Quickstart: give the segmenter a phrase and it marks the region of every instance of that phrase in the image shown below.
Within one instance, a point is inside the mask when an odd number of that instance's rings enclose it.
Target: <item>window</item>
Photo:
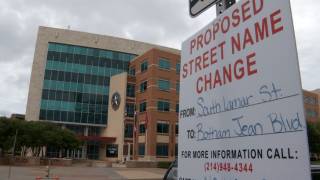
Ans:
[[[175,149],[175,156],[178,156],[178,146],[176,144]]]
[[[170,69],[170,61],[159,59],[159,61],[158,65],[159,69],[171,70]]]
[[[141,72],[143,72],[147,70],[148,65],[148,61],[146,61],[142,63],[141,66]]]
[[[107,147],[106,157],[118,157],[118,144],[108,144]]]
[[[132,104],[127,104],[126,107],[127,113],[127,117],[134,117],[134,105]]]
[[[162,90],[166,90],[169,91],[170,89],[170,81],[160,80],[158,80],[158,89]]]
[[[127,84],[127,91],[126,96],[129,97],[135,97],[135,85]]]
[[[158,145],[156,151],[156,155],[159,156],[168,156],[168,146],[166,145]]]
[[[312,100],[312,104],[315,105],[316,105],[316,99],[313,98]]]
[[[139,127],[139,134],[144,134],[145,132],[145,124],[140,124]]]
[[[179,93],[180,91],[180,83],[176,83],[176,92]]]
[[[157,110],[162,111],[168,111],[169,113],[170,107],[170,103],[169,102],[159,101],[158,100],[157,106]]]
[[[147,87],[147,81],[145,81],[141,83],[140,86],[140,92],[142,92],[146,91]]]
[[[310,116],[311,116],[311,110],[307,110],[307,115]]]
[[[179,73],[180,73],[180,64],[178,63],[176,63],[176,72]]]
[[[157,133],[169,133],[169,124],[161,123],[157,123]]]
[[[179,125],[177,123],[175,126],[175,134],[179,134]]]
[[[306,103],[310,103],[310,98],[308,97],[306,97]]]
[[[132,68],[129,73],[129,75],[134,76],[135,76],[135,68]]]
[[[142,156],[145,155],[145,146],[143,145],[139,145],[139,151],[138,155]]]
[[[177,103],[176,106],[176,113],[179,113],[179,103]]]
[[[129,138],[133,138],[133,125],[126,125],[125,128],[126,126],[124,137]]]
[[[313,113],[314,117],[318,117],[317,112],[318,111],[314,111]]]
[[[139,108],[139,112],[145,112],[146,110],[146,102],[142,102],[144,103],[140,103]]]

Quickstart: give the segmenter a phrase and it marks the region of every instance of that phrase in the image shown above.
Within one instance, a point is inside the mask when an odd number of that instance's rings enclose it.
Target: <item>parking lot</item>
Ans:
[[[105,162],[93,162],[93,167],[86,167],[84,163],[83,165],[79,164],[71,167],[51,166],[50,171],[50,177],[58,176],[62,180],[87,180],[116,179],[162,179],[167,169],[151,168],[127,168],[121,164],[113,164],[113,168],[107,168]],[[45,178],[46,172],[45,173],[46,166],[32,166],[34,167],[26,166],[12,166],[10,179],[15,180],[34,180],[38,176]],[[8,179],[9,166],[0,166],[0,179]]]

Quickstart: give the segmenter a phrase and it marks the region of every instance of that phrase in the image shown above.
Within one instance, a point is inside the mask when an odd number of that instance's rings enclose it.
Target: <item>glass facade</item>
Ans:
[[[126,125],[125,134],[124,132],[124,137],[129,138],[133,138],[133,125],[129,124],[131,125]]]
[[[134,59],[137,55],[128,54],[112,51],[75,46],[60,44],[49,43],[45,70],[41,106],[39,119],[66,122],[96,124],[107,124],[110,77],[123,72],[129,72],[129,66],[130,60]]]
[[[100,141],[93,140],[89,140],[87,143],[87,158],[90,159],[99,159],[99,153],[100,145]]]
[[[126,95],[128,97],[135,97],[135,85],[127,84],[127,88]]]
[[[126,104],[127,116],[130,117],[134,117],[134,104]]]

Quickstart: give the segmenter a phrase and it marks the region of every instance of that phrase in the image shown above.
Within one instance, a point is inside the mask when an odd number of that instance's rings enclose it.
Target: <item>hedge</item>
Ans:
[[[168,169],[170,166],[172,162],[158,162],[157,165],[158,168],[164,168]]]

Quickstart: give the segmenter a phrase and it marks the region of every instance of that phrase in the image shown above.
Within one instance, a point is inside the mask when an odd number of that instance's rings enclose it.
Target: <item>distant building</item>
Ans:
[[[25,120],[25,115],[19,114],[12,114],[11,117],[11,119],[19,119],[23,121]]]
[[[311,92],[312,91],[303,90],[304,105],[305,109],[306,120],[310,122],[320,122],[319,111],[319,98],[318,94]]]
[[[180,50],[165,47],[152,44],[97,34],[45,27],[39,27],[30,81],[26,115],[26,121],[40,121],[56,123],[63,127],[74,131],[82,141],[82,149],[78,151],[60,150],[56,147],[46,147],[46,156],[53,157],[66,157],[125,161],[130,159],[143,160],[174,160],[177,154],[179,94]],[[136,138],[133,138],[134,128],[134,111],[137,111]],[[147,112],[148,130],[143,129]]]

